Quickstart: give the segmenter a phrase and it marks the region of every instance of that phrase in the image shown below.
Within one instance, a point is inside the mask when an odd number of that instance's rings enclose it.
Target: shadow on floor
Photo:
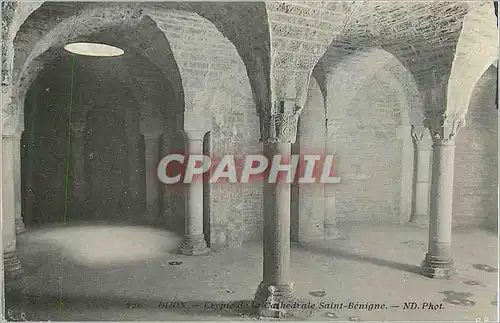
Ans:
[[[138,311],[141,315],[145,311],[144,320],[150,320],[155,317],[168,317],[169,313],[183,314],[188,317],[217,316],[239,318],[243,319],[256,316],[256,304],[250,300],[220,301],[171,301],[153,298],[145,299],[114,295],[101,295],[97,296],[79,295],[59,295],[49,294],[35,295],[35,293],[26,293],[17,290],[6,293],[7,321],[40,321],[69,320],[63,313],[78,313],[78,311],[91,311],[98,316],[103,313],[107,316],[114,316],[119,317],[123,313]]]
[[[305,250],[313,253],[330,256],[337,257],[360,262],[367,262],[377,266],[389,268],[416,274],[419,274],[421,268],[419,266],[401,263],[395,261],[376,258],[371,256],[358,254],[345,251],[340,249],[329,247],[322,246],[318,244],[314,243],[305,244],[297,245],[296,248]]]

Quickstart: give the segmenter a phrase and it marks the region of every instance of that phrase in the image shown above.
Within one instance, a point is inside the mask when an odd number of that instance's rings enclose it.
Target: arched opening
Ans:
[[[21,75],[28,64],[52,45],[67,41],[90,42],[99,42],[116,45],[124,49],[126,55],[128,46],[133,46],[149,60],[158,66],[166,77],[175,95],[175,101],[173,105],[182,106],[177,112],[187,109],[196,109],[195,114],[201,109],[206,109],[213,103],[204,101],[198,94],[212,91],[204,88],[224,88],[235,93],[223,98],[230,100],[233,107],[228,107],[222,114],[230,110],[235,110],[229,116],[238,119],[240,112],[236,107],[255,109],[251,113],[253,118],[257,109],[253,99],[245,65],[238,52],[246,53],[247,43],[233,45],[223,34],[233,40],[232,25],[226,21],[219,21],[220,17],[205,13],[205,5],[188,7],[178,4],[150,5],[139,6],[111,4],[102,6],[83,4],[79,6],[62,6],[46,3],[32,13],[22,26],[16,38],[16,60],[14,69],[17,76]],[[179,220],[178,213],[185,210],[183,203],[172,203],[172,199],[179,194],[170,194],[167,189],[164,194],[167,203],[174,206],[175,211],[169,210],[167,223],[181,222],[182,225],[168,225],[180,232],[184,222]],[[42,23],[43,29],[51,32],[41,34],[42,38],[33,36],[32,29],[37,29],[45,16],[55,10],[60,14],[56,20]],[[93,15],[96,10],[105,11],[106,19],[96,19],[92,25],[78,23]],[[147,92],[149,85],[138,89],[131,89],[139,105],[149,105],[140,92]],[[238,82],[229,86],[218,84],[229,77],[238,75]],[[103,31],[116,26],[112,33],[105,33],[107,37],[102,36]],[[176,119],[183,113],[178,113],[175,118],[167,118],[166,122]],[[247,133],[257,137],[253,132],[255,125],[251,125],[252,130]],[[136,83],[143,83],[140,78],[134,77]],[[236,99],[237,94],[244,96],[244,100]],[[256,230],[252,229],[251,237],[255,237]],[[221,126],[234,123],[232,119]],[[163,143],[172,141],[163,137]],[[247,60],[252,58],[243,55]],[[237,121],[238,127],[243,125]],[[225,228],[224,236],[228,236]],[[210,39],[204,36],[210,34]],[[151,168],[146,164],[145,169]]]
[[[498,181],[497,177],[498,173],[498,111],[495,107],[495,93],[498,80],[497,75],[497,68],[491,66],[482,76],[474,88],[466,118],[467,126],[461,129],[456,137],[454,183],[453,214],[453,225],[464,227],[483,227],[496,233],[498,226]]]
[[[64,30],[74,19],[63,19],[72,9],[83,10],[79,6],[65,8],[50,32],[42,35],[50,40],[41,44],[33,35],[38,27],[34,24],[47,10],[51,11],[51,4],[47,3],[33,13],[22,26],[16,38],[16,56],[15,69],[18,77],[22,75],[17,91],[20,99],[33,78],[39,73],[38,80],[31,84],[31,92],[40,92],[53,97],[56,92],[64,96],[50,111],[54,118],[41,114],[42,109],[36,109],[38,118],[46,118],[45,125],[60,123],[55,137],[69,142],[57,152],[58,167],[49,167],[49,175],[60,175],[62,167],[66,169],[63,175],[65,184],[59,183],[47,190],[40,188],[59,177],[46,175],[51,179],[38,181],[39,191],[49,195],[60,195],[57,190],[64,190],[63,202],[53,198],[34,201],[33,179],[34,170],[25,170],[23,177],[23,191],[28,198],[22,213],[31,212],[32,224],[54,223],[69,219],[68,213],[72,215],[71,220],[106,222],[114,217],[113,223],[146,224],[160,226],[175,232],[175,222],[184,223],[184,208],[176,207],[183,199],[182,193],[166,199],[156,175],[159,158],[174,145],[173,140],[162,140],[162,132],[178,133],[177,117],[184,110],[182,84],[176,64],[164,35],[151,20],[126,15],[127,23],[118,25],[112,21],[101,20],[86,28],[75,27]],[[95,52],[82,52],[72,55],[62,48],[82,43],[101,44],[114,44],[120,48],[106,48],[107,52]],[[50,209],[49,203],[56,205],[56,213],[67,214],[35,219],[34,213],[39,209]],[[35,126],[29,116],[24,119],[26,132],[23,137],[30,137],[32,142],[36,141],[36,134],[30,134],[31,129],[40,130],[43,126]],[[47,74],[61,74],[60,79],[67,81],[50,86],[39,84],[43,79],[49,83],[58,83]],[[34,161],[28,161],[28,151],[24,156],[23,168],[33,165]],[[32,93],[26,97],[27,106],[33,102]],[[62,130],[64,122],[71,123],[70,129]],[[146,40],[151,40],[147,48],[141,44]],[[112,12],[119,15],[124,6]],[[130,29],[130,23],[140,28]],[[86,19],[84,14],[75,19]],[[73,112],[69,114],[70,100]],[[150,51],[152,43],[156,51]],[[45,147],[37,147],[39,152]],[[109,219],[104,220],[106,212]],[[176,231],[182,235],[184,230]],[[32,107],[26,106],[26,112]]]
[[[24,145],[27,150],[23,164],[24,184],[24,196],[37,196],[35,201],[26,202],[25,215],[33,221],[25,224],[31,226],[46,223],[85,221],[143,224],[147,222],[144,215],[150,202],[154,200],[154,218],[151,224],[167,223],[163,218],[162,191],[156,178],[147,181],[147,177],[156,174],[156,168],[162,151],[159,134],[155,140],[151,164],[145,166],[148,135],[142,124],[149,118],[165,119],[165,126],[175,133],[177,125],[168,122],[175,111],[173,96],[168,88],[156,90],[162,93],[163,99],[173,103],[168,107],[172,112],[160,111],[166,107],[154,103],[154,99],[140,102],[131,89],[131,81],[123,78],[123,69],[134,69],[132,62],[140,65],[141,71],[154,70],[142,57],[131,54],[125,56],[126,61],[114,57],[102,58],[83,56],[73,56],[63,53],[56,60],[48,63],[29,91],[26,102]],[[169,84],[166,82],[157,82],[161,75],[149,71],[149,80],[158,84]],[[153,185],[153,192],[146,186]],[[147,129],[159,131],[164,129]],[[37,101],[32,100],[37,95]]]
[[[157,196],[149,197],[150,182],[147,175],[154,173],[150,163],[151,156],[175,152],[184,153],[184,141],[180,139],[184,124],[183,114],[185,105],[192,109],[213,109],[205,115],[220,121],[216,129],[205,138],[205,153],[212,153],[210,141],[220,144],[220,152],[227,154],[232,150],[240,156],[253,148],[259,137],[259,122],[245,66],[233,48],[233,53],[229,54],[227,48],[210,39],[224,60],[213,64],[207,57],[211,50],[206,46],[182,40],[183,33],[175,34],[178,53],[187,54],[182,49],[189,48],[190,58],[184,66],[182,80],[174,78],[181,73],[168,69],[177,63],[162,44],[164,34],[151,29],[151,19],[145,23],[135,30],[120,25],[120,30],[108,29],[103,37],[99,32],[67,39],[63,33],[49,51],[55,60],[36,58],[32,61],[34,66],[39,61],[46,65],[44,69],[27,67],[24,74],[28,80],[32,71],[42,72],[29,91],[24,121],[29,124],[35,123],[33,135],[27,130],[24,137],[32,137],[39,154],[50,155],[44,150],[55,149],[47,177],[56,178],[62,174],[62,180],[50,186],[43,181],[43,174],[37,179],[33,215],[43,206],[45,218],[38,217],[40,224],[57,222],[58,217],[50,213],[49,203],[37,195],[41,191],[58,196],[49,201],[56,206],[54,213],[64,213],[66,190],[64,186],[68,177],[71,185],[69,205],[75,207],[68,212],[68,219],[78,218],[74,214],[88,216],[83,220],[100,225],[74,228],[59,228],[46,234],[33,230],[19,239],[28,244],[51,245],[44,250],[22,250],[22,259],[60,256],[55,250],[64,252],[64,267],[68,263],[78,265],[65,272],[78,277],[81,267],[105,272],[117,264],[123,265],[122,278],[128,279],[137,273],[136,269],[127,266],[143,266],[158,261],[156,268],[167,265],[166,257],[178,258],[168,253],[180,245],[180,238],[163,230],[152,230],[138,227],[120,228],[124,224],[141,224],[136,215],[147,213],[156,198],[165,196],[167,210],[164,219],[154,219],[156,226],[163,223],[169,230],[187,234],[184,219],[186,197],[178,190],[173,194],[157,191]],[[206,189],[204,199],[204,232],[209,247],[216,248],[241,246],[242,241],[259,238],[261,226],[254,207],[262,198],[262,194],[248,194],[248,199],[241,198],[245,193],[240,186],[228,200],[223,190]],[[75,58],[74,84],[71,88],[71,75],[65,67],[72,66],[72,57],[59,54],[65,41],[109,41],[113,33],[116,38],[116,45],[124,49],[124,54],[118,58],[127,66],[112,63],[117,57],[104,59],[93,57]],[[79,199],[80,195],[72,196],[80,188],[71,181],[79,176],[72,173],[68,176],[64,171],[67,134],[69,96],[73,95],[72,111],[85,112],[73,115],[74,131],[81,130],[83,143],[79,154],[74,151],[78,145],[71,145],[70,154],[83,156],[82,160],[85,198]],[[219,94],[211,100],[201,102],[191,100],[184,105],[184,93],[175,90],[187,89],[196,95],[205,91],[201,86],[212,87]],[[48,287],[37,286],[49,298],[54,292],[45,279],[41,279]],[[91,296],[102,295],[102,290],[86,285]],[[37,116],[44,114],[39,120],[32,117],[33,101],[38,104]],[[42,127],[48,134],[43,142],[36,136]],[[82,296],[72,290],[60,297],[77,298]],[[24,161],[25,166],[35,163],[32,151]],[[88,239],[93,240],[82,248],[76,243],[65,243],[69,238],[82,244]],[[185,15],[175,11],[169,18],[181,20]],[[37,271],[37,275],[47,279],[46,267]],[[67,286],[74,282],[66,275],[60,279]],[[142,43],[133,41],[143,36],[148,47],[141,48]],[[176,276],[159,279],[171,284]],[[49,145],[53,138],[60,138],[54,148]],[[139,211],[128,211],[131,204],[140,207]],[[163,126],[167,129],[163,136],[156,131]],[[166,27],[167,18],[157,24]],[[210,71],[210,78],[204,79],[206,70]],[[193,27],[190,22],[185,24],[186,30]],[[31,171],[34,177],[44,172]],[[202,53],[193,44],[204,48]],[[53,77],[57,72],[65,77]],[[54,130],[44,129],[54,124]],[[158,129],[157,119],[163,121]],[[218,84],[218,80],[225,80],[225,84]],[[34,293],[28,287],[26,294]],[[214,221],[219,226],[212,228]],[[200,36],[197,29],[193,34]],[[79,208],[88,211],[78,212]]]
[[[358,53],[340,63],[327,77],[327,134],[326,152],[336,156],[336,171],[343,181],[335,188],[335,214],[340,222],[407,223],[411,211],[413,168],[413,146],[411,138],[410,124],[422,123],[422,109],[417,87],[410,74],[393,56],[382,50],[372,50]]]

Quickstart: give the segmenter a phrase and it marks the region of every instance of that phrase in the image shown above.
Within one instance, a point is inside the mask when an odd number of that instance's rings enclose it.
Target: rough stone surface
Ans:
[[[465,115],[470,105],[469,104],[475,85],[479,80],[487,69],[498,60],[498,41],[499,37],[498,28],[498,19],[492,14],[493,4],[489,2],[478,2],[469,9],[469,13],[463,18],[463,25],[456,48],[454,61],[450,76],[447,94],[447,105],[455,114]],[[470,53],[481,53],[477,55],[470,55]]]
[[[497,78],[497,72],[496,68],[491,67],[483,76],[477,84],[472,97],[467,117],[467,126],[460,130],[456,140],[455,159],[453,220],[454,226],[480,226],[487,227],[496,232],[498,225],[498,212],[497,207],[498,203],[497,186],[498,162],[497,158],[498,144],[498,124],[497,111],[495,107],[495,94]]]
[[[292,185],[292,237],[295,241],[302,242],[325,237],[325,227],[326,217],[335,219],[335,211],[328,208],[325,190],[329,189],[334,190],[336,184],[324,185],[296,183]],[[326,152],[325,147],[327,139],[326,123],[322,125],[317,122],[318,115],[324,120],[326,111],[322,94],[317,82],[314,78],[309,86],[308,97],[304,110],[300,117],[299,121],[298,142],[293,146],[294,154],[308,155],[319,154],[324,155]],[[305,171],[305,165],[301,165],[298,169],[299,174]],[[313,176],[318,177],[318,172],[316,171]]]
[[[400,222],[409,215],[410,197],[402,195],[402,187],[407,185],[408,172],[411,184],[413,158],[403,151],[413,151],[410,133],[410,124],[422,124],[422,100],[415,83],[406,69],[388,53],[381,51],[369,51],[352,57],[352,61],[341,63],[327,79],[323,89],[326,95],[328,128],[327,152],[338,156],[336,163],[336,171],[342,179],[342,185],[337,185],[336,204],[335,212],[339,218],[349,221],[358,219],[379,221]]]
[[[25,266],[26,275],[24,281],[7,286],[6,306],[18,320],[23,312],[30,321],[53,320],[70,321],[78,320],[151,321],[212,320],[217,321],[254,320],[247,310],[202,309],[203,304],[249,304],[262,277],[262,261],[261,243],[245,243],[243,249],[231,250],[198,257],[185,257],[163,252],[177,245],[179,239],[164,231],[132,227],[111,227],[78,226],[46,229],[25,233],[20,240],[20,256]],[[306,248],[292,246],[292,277],[297,298],[315,303],[365,302],[401,306],[385,310],[315,309],[305,320],[316,322],[330,320],[348,321],[348,317],[356,317],[363,321],[475,321],[478,317],[489,318],[490,322],[498,321],[496,305],[492,302],[496,299],[498,271],[491,267],[496,267],[497,243],[496,235],[478,230],[456,230],[453,253],[459,274],[450,280],[433,280],[418,274],[421,257],[425,251],[426,229],[359,225],[340,227],[349,236],[348,240],[327,242],[319,241]],[[409,302],[443,304],[443,310],[401,310],[404,301]],[[186,301],[187,308],[159,308],[159,301]],[[313,297],[308,293],[319,290],[327,293],[323,298]],[[126,302],[140,304],[143,308],[127,308]],[[464,281],[479,281],[485,286],[467,285]],[[47,302],[41,303],[38,295],[42,295]],[[175,261],[182,263],[176,266],[168,264]],[[105,247],[99,245],[111,240]]]
[[[142,3],[2,2],[2,142],[22,130],[22,215],[28,229],[60,222],[152,225],[188,238],[188,247],[207,246],[213,251],[228,249],[242,250],[246,242],[264,240],[273,253],[264,256],[265,283],[293,284],[288,263],[288,235],[302,243],[350,235],[337,229],[339,224],[384,223],[407,223],[419,196],[419,205],[425,204],[425,178],[440,178],[415,173],[426,160],[419,159],[414,141],[424,129],[438,147],[456,144],[453,207],[453,217],[448,216],[451,205],[436,199],[432,211],[436,218],[457,227],[485,227],[495,232],[497,224],[497,158],[496,131],[498,120],[492,103],[496,70],[490,67],[497,59],[498,34],[491,2],[394,2],[358,1],[227,3]],[[203,210],[203,224],[197,223],[196,239],[190,242],[186,226],[186,185],[157,185],[152,179],[160,158],[170,153],[186,154],[186,142],[195,134],[203,137],[203,152],[218,161],[226,154],[241,156],[263,153],[263,143],[286,147],[293,143],[293,153],[324,152],[335,155],[335,173],[342,178],[341,183],[323,187],[292,186],[290,203],[281,203],[273,212],[264,211],[264,205],[289,199],[271,196],[258,181],[246,184],[203,183],[203,194],[198,189],[199,205]],[[63,48],[66,43],[81,41],[101,42],[121,47],[126,53],[119,58],[100,59],[68,55]],[[16,252],[15,218],[19,196],[6,189],[2,193],[3,251]],[[435,225],[431,225],[432,255],[448,259],[450,239],[446,230],[434,235]],[[8,147],[2,154],[2,164],[10,170],[16,161]],[[15,188],[20,179],[4,171],[3,186]],[[252,294],[263,277],[246,282]],[[464,293],[446,291],[447,300]],[[145,144],[144,137],[155,137],[155,145]],[[291,231],[283,230],[291,213]],[[231,266],[237,256],[218,264]],[[451,188],[451,175],[441,188]],[[421,261],[425,249],[413,258]],[[276,232],[272,231],[266,223],[274,223]],[[14,264],[7,256],[4,266]],[[364,315],[350,315],[351,320]]]
[[[322,65],[327,69],[333,68],[344,57],[362,48],[373,47],[381,47],[395,55],[413,74],[420,86],[425,87],[425,83],[442,74],[449,74],[453,58],[453,49],[456,45],[459,36],[462,18],[467,12],[467,7],[465,3],[435,1],[423,3],[417,2],[404,5],[394,2],[377,2],[354,2],[351,6],[355,7],[342,33],[333,41],[322,60]]]

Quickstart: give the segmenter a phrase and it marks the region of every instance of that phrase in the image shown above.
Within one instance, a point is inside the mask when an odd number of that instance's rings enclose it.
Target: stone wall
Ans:
[[[367,79],[349,106],[328,106],[329,114],[335,118],[328,122],[329,137],[327,141],[327,151],[337,156],[336,170],[342,181],[337,187],[335,196],[336,204],[335,212],[340,221],[354,221],[390,223],[399,223],[401,218],[400,214],[403,142],[401,113],[407,113],[407,103],[400,100],[401,94],[391,87],[382,79],[375,76]]]
[[[498,199],[497,191],[498,175],[498,128],[497,119],[498,111],[495,107],[495,96],[497,77],[497,68],[491,67],[485,73],[477,84],[474,90],[467,115],[467,126],[459,131],[456,142],[456,148],[453,211],[453,225],[458,226],[485,226],[497,229],[498,215],[497,211]]]
[[[317,239],[323,237],[325,217],[330,214],[334,215],[333,210],[325,210],[326,198],[325,191],[325,187],[329,189],[335,189],[336,184],[323,185],[319,183],[301,184],[295,182],[292,186],[291,205],[291,236],[292,240],[300,242]],[[297,141],[292,147],[292,154],[325,154],[326,137],[325,110],[323,95],[316,80],[312,77],[309,87],[307,100],[303,111],[300,116],[298,128]],[[301,174],[305,169],[305,165],[299,164],[298,173]],[[319,175],[314,174],[315,177]]]
[[[249,154],[262,154],[262,145],[259,141],[260,134],[259,127],[259,119],[244,65],[242,63],[233,68],[231,76],[223,86],[215,93],[211,108],[213,123],[213,128],[210,134],[211,158],[219,161],[224,155],[233,154],[238,157],[243,157]],[[231,247],[239,247],[243,241],[262,239],[262,223],[263,187],[261,182],[252,182],[247,184],[215,183],[210,185],[210,244],[211,248],[216,250]]]

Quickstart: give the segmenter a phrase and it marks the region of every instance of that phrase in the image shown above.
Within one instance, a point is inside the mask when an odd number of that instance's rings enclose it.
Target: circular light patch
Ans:
[[[100,57],[114,57],[119,56],[124,54],[124,51],[120,48],[109,45],[97,43],[90,43],[80,42],[78,43],[73,43],[65,45],[64,49],[72,53],[80,55]]]

